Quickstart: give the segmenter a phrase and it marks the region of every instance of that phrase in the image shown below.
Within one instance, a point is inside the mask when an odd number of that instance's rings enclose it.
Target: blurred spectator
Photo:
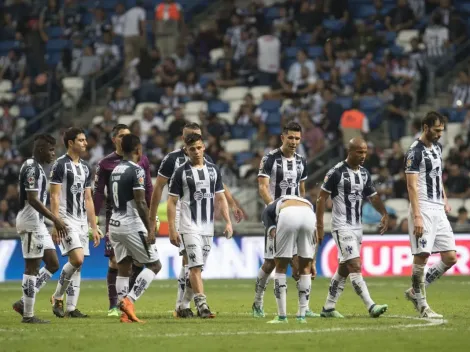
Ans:
[[[399,229],[400,233],[409,233],[409,225],[408,220],[407,218],[403,218],[399,226]]]
[[[176,53],[177,45],[184,30],[184,17],[183,10],[179,4],[173,0],[164,0],[166,1],[157,5],[155,9],[155,37],[156,41],[155,46],[159,48],[163,58],[166,58]]]
[[[176,66],[177,70],[184,73],[194,69],[195,67],[194,57],[191,55],[184,44],[181,44],[177,46],[176,52],[172,56],[175,61]]]
[[[412,101],[413,99],[410,92],[411,88],[411,82],[406,82],[403,86],[397,85],[393,92],[393,99],[389,105],[388,108],[389,137],[391,142],[398,141],[405,135],[406,124],[406,120],[412,107]]]
[[[44,6],[41,12],[39,20],[40,21],[39,25],[42,30],[48,27],[56,27],[61,25],[61,12],[59,8],[56,0],[48,0],[46,6]]]
[[[17,214],[19,210],[19,199],[18,186],[15,184],[9,184],[7,187],[6,193],[4,197],[5,200],[7,201],[9,210],[14,214]]]
[[[169,85],[165,87],[165,93],[161,96],[160,101],[160,111],[165,115],[169,115],[175,109],[180,107],[180,103],[178,98],[175,94],[173,86]]]
[[[393,192],[393,187],[394,183],[393,179],[390,175],[389,169],[386,167],[380,167],[378,177],[375,182],[374,181],[378,193],[382,200],[385,200],[392,197]]]
[[[450,24],[452,16],[453,13],[457,12],[451,3],[451,0],[440,0],[439,5],[434,11],[432,15],[436,14],[434,13],[438,13],[441,15],[442,19],[442,23],[446,26]]]
[[[221,119],[215,114],[204,114],[204,117],[200,120],[205,123],[205,128],[207,132],[207,134],[219,139],[223,139],[227,137],[229,132],[229,127],[225,121]]]
[[[374,145],[371,141],[367,143],[368,149],[365,161],[363,165],[367,170],[373,174],[377,174],[378,173],[381,166],[380,158],[377,153]]]
[[[401,170],[397,176],[394,181],[393,190],[393,198],[399,198],[408,199],[408,192],[407,187],[406,176],[403,170]]]
[[[85,47],[83,52],[83,56],[82,56],[73,62],[73,66],[72,70],[76,75],[85,79],[90,79],[91,77],[99,72],[101,68],[101,64],[100,59],[96,54],[94,48],[90,45]]]
[[[323,89],[324,111],[322,123],[322,127],[327,134],[329,140],[334,140],[338,134],[341,118],[344,110],[342,106],[334,101],[334,95],[332,90],[328,88]]]
[[[82,20],[83,10],[77,2],[77,0],[64,0],[64,6],[60,11],[60,15],[61,25],[64,29],[64,35],[69,39],[73,33],[77,32],[82,30],[83,25]],[[88,11],[88,9],[85,10]]]
[[[409,5],[412,10],[415,17],[417,19],[423,18],[425,16],[425,12],[426,8],[425,0],[408,0]]]
[[[102,66],[107,69],[111,67],[116,67],[120,63],[121,57],[119,46],[113,43],[113,38],[111,32],[108,31],[103,33],[103,37],[101,42],[95,43],[96,54],[101,60]]]
[[[176,84],[177,83],[179,79],[179,75],[177,69],[175,60],[172,58],[167,58],[165,59],[164,59],[163,63],[157,67],[156,71],[160,79],[160,84],[161,86],[172,85],[172,86]]]
[[[341,117],[340,123],[340,127],[343,134],[343,143],[346,148],[351,139],[356,137],[363,136],[367,135],[370,131],[368,118],[363,112],[359,110],[359,101],[355,100],[354,99],[351,109],[344,111]]]
[[[306,146],[306,148],[308,155],[308,159],[313,158],[325,148],[325,138],[323,130],[319,127],[314,124],[310,118],[308,111],[302,110],[299,115],[300,124],[302,127],[302,138],[303,142]]]
[[[446,190],[446,194],[448,198],[461,198],[466,199],[470,194],[470,180],[468,176],[463,174],[460,169],[459,165],[455,164],[450,166],[448,176],[444,183]]]
[[[458,74],[455,78],[455,82],[450,88],[452,96],[452,101],[451,103],[453,108],[456,108],[470,106],[470,81],[468,75],[466,71],[462,70]]]
[[[453,223],[453,230],[456,232],[460,232],[469,231],[470,229],[470,220],[468,217],[468,212],[466,208],[461,206],[458,210],[458,215],[457,219]]]
[[[449,37],[451,44],[458,45],[462,44],[468,40],[468,37],[466,25],[463,20],[461,16],[458,12],[454,11],[451,14],[451,19],[448,24],[449,32]]]
[[[408,4],[406,0],[397,0],[397,7],[393,8],[387,15],[385,19],[385,24],[386,28],[390,31],[397,32],[404,29],[409,29],[413,26],[415,18],[413,11]]]
[[[22,158],[20,154],[16,148],[12,146],[12,141],[10,137],[5,135],[6,136],[1,137],[0,140],[0,152],[7,161],[8,161],[9,165],[13,166],[17,165],[17,166],[21,165],[22,161]]]
[[[15,184],[17,181],[18,174],[17,173],[14,169],[13,167],[8,161],[3,154],[0,154],[0,199],[3,199],[5,195],[7,188],[8,184]]]
[[[399,142],[397,141],[396,141],[392,143],[392,155],[388,158],[387,163],[387,167],[389,170],[391,175],[393,176],[399,174],[400,172],[403,168],[404,157],[404,153]]]
[[[133,97],[126,97],[124,93],[124,87],[119,87],[113,92],[113,96],[111,100],[108,105],[113,112],[116,116],[123,115],[132,114],[134,108],[135,102]]]
[[[4,79],[9,80],[15,82],[21,82],[25,76],[26,70],[26,56],[19,51],[19,49],[13,49],[8,52],[7,56],[2,56],[0,59],[0,80]]]
[[[181,80],[176,84],[174,92],[176,96],[184,101],[197,100],[202,100],[203,90],[200,84],[194,71],[190,71],[185,75],[184,80]]]
[[[125,18],[124,22],[125,24],[123,32],[125,61],[125,67],[129,64],[132,59],[139,57],[140,51],[146,44],[146,27],[145,23],[146,17],[146,13],[143,7],[143,0],[137,0],[136,5],[125,12]]]
[[[141,121],[141,126],[143,133],[141,137],[142,144],[145,145],[147,142],[149,135],[154,127],[156,127],[157,131],[161,131],[165,130],[164,120],[160,116],[156,115],[154,111],[148,107],[143,110],[143,117]]]
[[[170,124],[168,128],[169,141],[174,142],[182,135],[182,131],[187,121],[185,118],[182,109],[178,106],[174,108],[173,113],[174,119]]]
[[[449,48],[449,29],[443,25],[442,16],[438,11],[432,15],[431,20],[431,24],[426,27],[423,37],[423,42],[426,47],[428,60],[430,60],[433,64],[437,65],[444,55],[448,54]]]
[[[290,66],[287,78],[290,83],[294,84],[302,80],[302,71],[304,68],[308,69],[308,75],[315,77],[316,75],[316,69],[315,64],[312,60],[308,59],[307,52],[303,49],[299,49],[297,53],[297,61]]]
[[[106,12],[105,13],[104,8],[99,6],[91,10],[93,16],[92,18],[92,22],[87,26],[86,30],[86,34],[88,38],[94,41],[102,36],[105,30],[110,30],[112,28],[106,29],[107,25],[109,25]]]
[[[8,203],[6,200],[2,199],[1,201],[0,199],[0,228],[10,228],[15,226],[15,219],[16,215],[11,210],[8,205]]]
[[[33,104],[33,97],[30,90],[31,86],[31,78],[28,76],[23,79],[21,86],[21,88],[16,92],[15,103],[20,106],[32,106]]]
[[[87,137],[87,156],[86,160],[88,161],[92,168],[96,168],[95,167],[100,160],[105,156],[104,154],[104,150],[102,145],[98,143],[99,139],[98,135],[94,133],[89,133]]]
[[[257,52],[258,84],[270,86],[275,83],[280,68],[281,50],[281,44],[279,39],[273,35],[273,27],[269,26],[265,31],[265,34],[261,36],[257,39]]]
[[[115,8],[115,14],[112,15],[111,20],[113,31],[113,33],[117,36],[123,36],[124,32],[124,29],[126,25],[126,17],[125,13],[126,9],[124,4],[122,3],[118,3]]]
[[[1,14],[0,15],[0,25],[2,29],[0,32],[0,40],[5,41],[12,41],[20,37],[22,35],[18,33],[17,34],[16,27],[12,21],[12,17],[11,14],[7,13],[3,13]]]

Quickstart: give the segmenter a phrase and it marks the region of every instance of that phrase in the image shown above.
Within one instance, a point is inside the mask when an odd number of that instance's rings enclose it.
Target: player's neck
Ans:
[[[286,148],[283,148],[281,145],[281,151],[284,157],[288,158],[292,158],[294,156],[295,152],[296,151],[292,152],[290,149]]]
[[[420,141],[428,148],[430,148],[432,146],[432,142],[428,141],[424,134],[424,132],[419,138]]]
[[[117,156],[118,154],[118,156],[123,157],[123,155],[122,151],[118,151],[116,148],[115,152]]]
[[[353,170],[354,171],[360,170],[359,169],[359,165],[353,165],[347,157],[346,162],[349,168]]]
[[[191,161],[191,165],[196,168],[202,168],[204,166],[204,162],[203,160],[201,161]]]
[[[67,151],[67,153],[66,153],[69,157],[74,163],[78,163],[80,159],[80,155],[71,151]]]
[[[33,154],[33,158],[42,166],[43,166],[47,163],[45,161],[41,160],[40,156],[36,155]]]

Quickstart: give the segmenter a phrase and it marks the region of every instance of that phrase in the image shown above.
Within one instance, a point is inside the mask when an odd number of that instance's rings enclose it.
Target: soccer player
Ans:
[[[276,266],[274,292],[276,298],[278,310],[278,316],[267,323],[287,323],[286,301],[287,289],[287,280],[286,276],[287,268],[294,255],[298,255],[299,261],[298,267],[300,274],[298,285],[299,295],[299,303],[297,319],[298,323],[306,323],[305,317],[308,307],[308,298],[310,294],[311,286],[311,272],[314,259],[315,249],[314,234],[316,222],[312,204],[306,199],[293,195],[286,195],[278,198],[267,206],[262,215],[262,220],[265,227],[266,235],[272,239],[274,246],[274,258]]]
[[[174,172],[170,182],[168,203],[167,207],[170,237],[171,244],[179,247],[182,241],[188,258],[189,280],[194,296],[194,300],[198,314],[202,318],[214,318],[215,316],[210,310],[204,293],[201,273],[211,249],[214,233],[214,215],[215,211],[214,200],[218,203],[222,216],[226,222],[224,233],[228,239],[234,235],[220,172],[217,166],[205,160],[204,155],[205,147],[200,134],[192,133],[185,138],[185,149],[190,159]],[[176,228],[176,207],[179,199],[181,204],[179,226],[178,232]]]
[[[439,278],[457,262],[455,241],[452,229],[446,215],[452,209],[448,203],[442,180],[442,147],[438,142],[445,128],[445,121],[443,116],[436,112],[429,112],[422,121],[422,134],[410,147],[405,157],[405,171],[410,202],[409,225],[409,234],[412,254],[414,255],[412,270],[412,287],[405,292],[406,298],[411,301],[422,318],[442,318],[442,315],[435,313],[429,306],[426,299],[426,287]],[[440,252],[441,260],[433,265],[424,277],[424,269],[430,254]]]
[[[62,269],[56,289],[51,299],[53,313],[58,317],[85,318],[89,316],[76,309],[80,291],[81,276],[80,272],[85,256],[89,256],[89,240],[87,218],[91,228],[95,248],[100,244],[100,237],[97,227],[91,191],[91,170],[88,164],[79,157],[86,149],[87,144],[84,130],[73,127],[66,130],[63,139],[67,150],[66,154],[57,159],[52,168],[50,184],[50,194],[51,210],[54,215],[63,219],[67,227],[67,234],[59,232],[57,228],[53,229],[52,236],[55,243],[59,245],[63,256],[68,256],[68,261]],[[63,297],[67,290],[67,303],[66,312],[64,312]]]
[[[169,153],[163,160],[158,171],[158,174],[152,196],[150,208],[150,224],[152,229],[155,228],[155,220],[162,195],[165,186],[171,178],[175,170],[189,159],[188,155],[184,148],[181,148]],[[189,278],[188,259],[185,253],[183,244],[181,243],[179,253],[182,257],[182,266],[178,278],[178,287],[176,303],[174,314],[175,317],[185,318],[192,317],[193,313],[190,308],[190,304],[193,296],[191,288],[189,284]],[[223,184],[225,191],[225,197],[237,223],[243,218],[243,212],[238,206],[227,186]],[[189,134],[194,133],[202,135],[201,127],[196,123],[187,123],[183,129],[182,134],[183,141]],[[176,211],[176,231],[179,231],[180,204],[178,201]],[[204,157],[206,161],[213,163],[212,159],[206,153]]]
[[[50,219],[59,233],[63,236],[67,235],[66,225],[61,219],[50,212],[45,206],[47,198],[48,181],[42,165],[52,163],[55,158],[55,139],[49,135],[42,134],[36,136],[34,140],[33,157],[26,160],[20,168],[19,183],[20,192],[19,197],[20,209],[16,221],[17,230],[21,238],[23,256],[25,260],[25,270],[22,283],[23,295],[22,299],[13,305],[14,310],[23,316],[22,323],[50,323],[34,316],[35,295],[46,283],[58,269],[59,265],[54,243],[44,223],[44,217]],[[39,271],[41,260],[46,264]]]
[[[281,147],[274,150],[265,155],[261,162],[258,175],[259,193],[266,206],[283,195],[293,195],[305,197],[305,181],[307,178],[306,159],[295,152],[301,140],[301,126],[294,122],[289,122],[283,129],[281,137],[282,143]],[[255,289],[255,296],[252,311],[254,317],[265,317],[263,306],[264,294],[271,274],[275,267],[274,256],[274,241],[270,236],[265,235],[265,243],[264,262],[258,273]],[[298,281],[297,273],[298,269],[293,265],[293,277]],[[309,317],[319,316],[308,309],[306,315]],[[297,261],[296,258],[292,262],[294,265]]]
[[[317,200],[316,214],[317,220],[317,239],[320,244],[324,236],[324,226],[323,219],[326,201],[331,194],[333,202],[331,231],[339,253],[339,266],[330,283],[326,302],[321,313],[321,317],[345,318],[335,309],[336,303],[344,289],[345,283],[348,276],[355,291],[361,298],[371,317],[376,318],[386,312],[389,306],[375,304],[370,295],[366,284],[362,277],[361,270],[360,248],[363,234],[361,216],[362,198],[368,198],[375,209],[382,215],[381,222],[381,235],[387,230],[389,218],[385,208],[372,182],[370,173],[363,166],[367,153],[367,143],[361,138],[353,138],[348,145],[348,154],[346,160],[339,163],[331,169],[326,175]]]
[[[161,265],[155,245],[154,231],[150,231],[148,208],[146,201],[146,171],[137,164],[142,158],[142,146],[139,138],[134,135],[128,134],[122,137],[121,146],[123,158],[111,173],[108,187],[112,201],[112,215],[109,221],[110,239],[114,249],[118,270],[118,275],[116,281],[116,287],[119,297],[119,307],[123,313],[120,318],[120,322],[143,322],[135,316],[134,302],[139,299],[152,282],[155,276],[161,270]],[[130,287],[129,278],[132,267],[133,259],[139,263],[144,264],[145,268],[140,272],[133,287]]]
[[[105,197],[105,189],[108,185],[111,173],[116,166],[121,162],[123,155],[121,144],[122,138],[130,133],[128,126],[124,124],[117,124],[112,131],[112,141],[116,150],[101,160],[96,168],[93,198],[96,215],[100,213]],[[115,254],[109,239],[109,222],[112,212],[112,197],[106,197],[106,226],[105,251],[104,255],[109,258],[108,266],[107,281],[109,305],[108,316],[119,316],[118,303],[118,294],[116,288],[116,279],[118,272]],[[153,188],[151,180],[150,169],[148,158],[144,154],[138,163],[143,169],[146,175],[145,180],[145,198],[149,206]],[[137,263],[132,263],[132,273],[129,284],[131,289],[134,284],[136,279],[143,267]],[[106,193],[110,193],[109,187]]]

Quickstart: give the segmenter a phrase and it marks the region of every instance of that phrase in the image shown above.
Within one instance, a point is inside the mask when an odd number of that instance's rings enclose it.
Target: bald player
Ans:
[[[363,233],[361,219],[362,199],[368,198],[372,205],[382,216],[380,225],[382,234],[387,230],[389,219],[388,214],[372,182],[370,173],[363,166],[367,153],[367,143],[361,138],[355,138],[349,141],[347,159],[334,166],[326,175],[317,200],[316,216],[317,220],[317,239],[319,244],[324,236],[324,227],[323,218],[327,199],[331,196],[333,202],[331,231],[338,250],[339,266],[331,281],[326,302],[321,313],[321,317],[330,318],[344,318],[336,309],[336,303],[343,290],[348,276],[355,291],[361,298],[370,316],[376,318],[387,311],[388,305],[375,304],[370,295],[366,284],[361,273],[361,265],[360,250]]]

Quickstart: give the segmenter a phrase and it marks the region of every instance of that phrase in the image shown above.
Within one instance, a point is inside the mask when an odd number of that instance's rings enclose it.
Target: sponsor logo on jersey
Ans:
[[[214,194],[212,193],[203,193],[200,191],[196,191],[194,194],[194,199],[197,201],[199,201],[205,198],[208,199],[210,199],[214,197]]]
[[[279,185],[279,187],[283,190],[285,190],[289,188],[295,188],[297,187],[297,183],[295,182],[290,182],[286,180],[282,180]]]

